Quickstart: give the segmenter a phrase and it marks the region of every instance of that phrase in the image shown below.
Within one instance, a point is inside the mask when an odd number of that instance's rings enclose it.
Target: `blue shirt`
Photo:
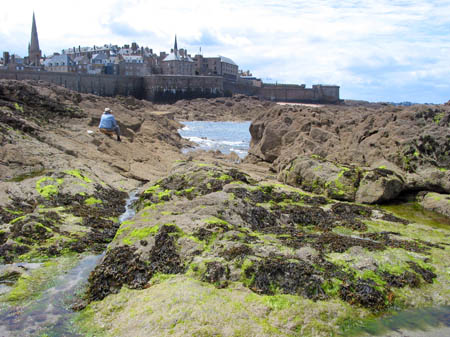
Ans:
[[[115,128],[117,125],[117,123],[113,115],[111,114],[107,114],[103,113],[100,121],[99,128],[110,129],[115,129]]]

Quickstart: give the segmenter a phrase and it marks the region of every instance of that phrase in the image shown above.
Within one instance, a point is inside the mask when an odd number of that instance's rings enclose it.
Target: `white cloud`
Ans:
[[[258,76],[280,82],[301,83],[333,83],[341,85],[343,97],[396,101],[402,99],[443,102],[450,99],[450,85],[448,80],[450,72],[450,36],[450,1],[400,0],[335,1],[327,0],[310,1],[238,0],[183,1],[179,0],[160,2],[139,0],[91,1],[82,0],[70,5],[44,0],[35,8],[41,47],[46,54],[73,46],[111,43],[120,45],[134,41],[159,51],[171,49],[174,35],[178,35],[179,46],[195,54],[201,46],[205,55],[221,54],[231,57],[244,69],[249,69]],[[11,50],[25,55],[30,33],[32,12],[35,1],[26,0],[19,2],[8,2],[2,5],[0,36],[0,50]]]

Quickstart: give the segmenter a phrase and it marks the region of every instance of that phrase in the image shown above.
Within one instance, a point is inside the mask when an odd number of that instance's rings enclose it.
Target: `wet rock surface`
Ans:
[[[418,201],[425,209],[433,211],[441,214],[446,216],[450,218],[450,194],[443,194],[431,192],[428,193],[424,192],[420,192],[417,197]]]
[[[87,295],[89,300],[100,300],[112,293],[117,293],[124,284],[131,288],[141,288],[147,283],[150,278],[150,272],[146,263],[140,260],[138,255],[135,254],[135,248],[127,247],[113,249],[107,253],[100,266],[96,267],[90,276],[89,281],[92,286],[88,290]]]
[[[127,194],[110,187],[103,187],[78,171],[68,171],[34,178],[36,188],[32,199],[24,200],[16,199],[11,203],[0,207],[3,215],[1,247],[3,262],[9,263],[24,259],[57,256],[71,252],[81,253],[86,251],[97,252],[103,251],[108,243],[112,240],[119,225],[117,221],[111,220],[123,213]]]
[[[445,246],[419,239],[403,238],[400,232],[376,230],[377,226],[387,223],[405,228],[413,224],[376,208],[341,202],[313,195],[281,185],[260,184],[242,172],[217,165],[188,161],[174,167],[171,174],[144,189],[136,204],[138,213],[131,221],[122,225],[97,273],[102,276],[104,268],[115,268],[115,260],[107,257],[120,249],[133,249],[135,265],[148,264],[147,276],[158,272],[168,274],[185,274],[220,288],[226,287],[233,282],[241,282],[253,292],[267,295],[290,294],[318,301],[337,297],[350,303],[376,311],[383,310],[392,304],[396,290],[407,286],[415,288],[432,281],[438,276],[432,272],[431,249],[446,251]],[[424,259],[419,266],[409,257],[399,270],[392,274],[389,268],[395,269],[396,261],[381,265],[370,257],[364,262],[349,266],[343,256],[353,249],[363,249],[367,254],[377,256],[387,251],[397,250],[403,254],[420,254]],[[104,287],[104,283],[101,279],[90,284],[91,293]],[[138,267],[132,267],[131,276]],[[109,292],[117,292],[116,287]]]

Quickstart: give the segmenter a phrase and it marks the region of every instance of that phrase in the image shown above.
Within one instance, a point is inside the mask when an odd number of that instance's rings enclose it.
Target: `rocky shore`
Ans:
[[[242,95],[236,95],[232,97],[223,97],[211,99],[180,100],[172,105],[158,106],[162,110],[172,112],[177,120],[184,121],[250,121],[254,119],[258,113],[269,111],[276,106],[276,103],[260,100],[256,97],[250,97]]]
[[[9,287],[0,298],[0,315],[23,312],[59,274],[85,254],[105,254],[90,276],[85,289],[72,302],[79,311],[74,319],[77,333],[89,336],[326,336],[342,334],[365,319],[396,308],[449,305],[450,229],[444,224],[433,228],[415,219],[396,216],[378,205],[415,192],[418,204],[450,217],[450,106],[416,106],[405,108],[386,105],[322,106],[280,105],[243,96],[178,102],[171,106],[158,106],[130,98],[107,98],[75,93],[56,86],[38,82],[0,81],[0,259],[0,283]],[[178,135],[179,120],[253,121],[250,128],[252,138],[249,155],[243,163],[237,163],[234,156],[203,152],[182,154],[181,149],[191,144]],[[104,107],[111,107],[124,134],[120,143],[95,130]],[[137,191],[134,218],[118,223],[130,191]],[[12,326],[3,326],[0,320],[0,332],[6,336],[18,336]],[[17,262],[39,263],[38,269],[17,266]],[[40,330],[35,335],[51,334],[53,330]]]
[[[281,181],[287,182],[316,193],[323,193],[336,199],[366,203],[376,203],[385,202],[397,197],[400,193],[414,191],[427,191],[450,194],[450,135],[449,131],[450,109],[446,106],[426,106],[418,105],[410,107],[383,106],[372,108],[366,106],[358,107],[306,107],[296,106],[288,108],[281,106],[259,115],[253,122],[250,129],[252,141],[249,153],[253,159],[271,162]]]

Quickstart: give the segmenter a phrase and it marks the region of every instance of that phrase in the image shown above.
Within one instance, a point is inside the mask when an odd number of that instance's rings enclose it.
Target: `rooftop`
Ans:
[[[229,58],[219,55],[218,57],[220,58],[221,62],[222,62],[230,64],[237,66],[237,65],[234,61]]]

